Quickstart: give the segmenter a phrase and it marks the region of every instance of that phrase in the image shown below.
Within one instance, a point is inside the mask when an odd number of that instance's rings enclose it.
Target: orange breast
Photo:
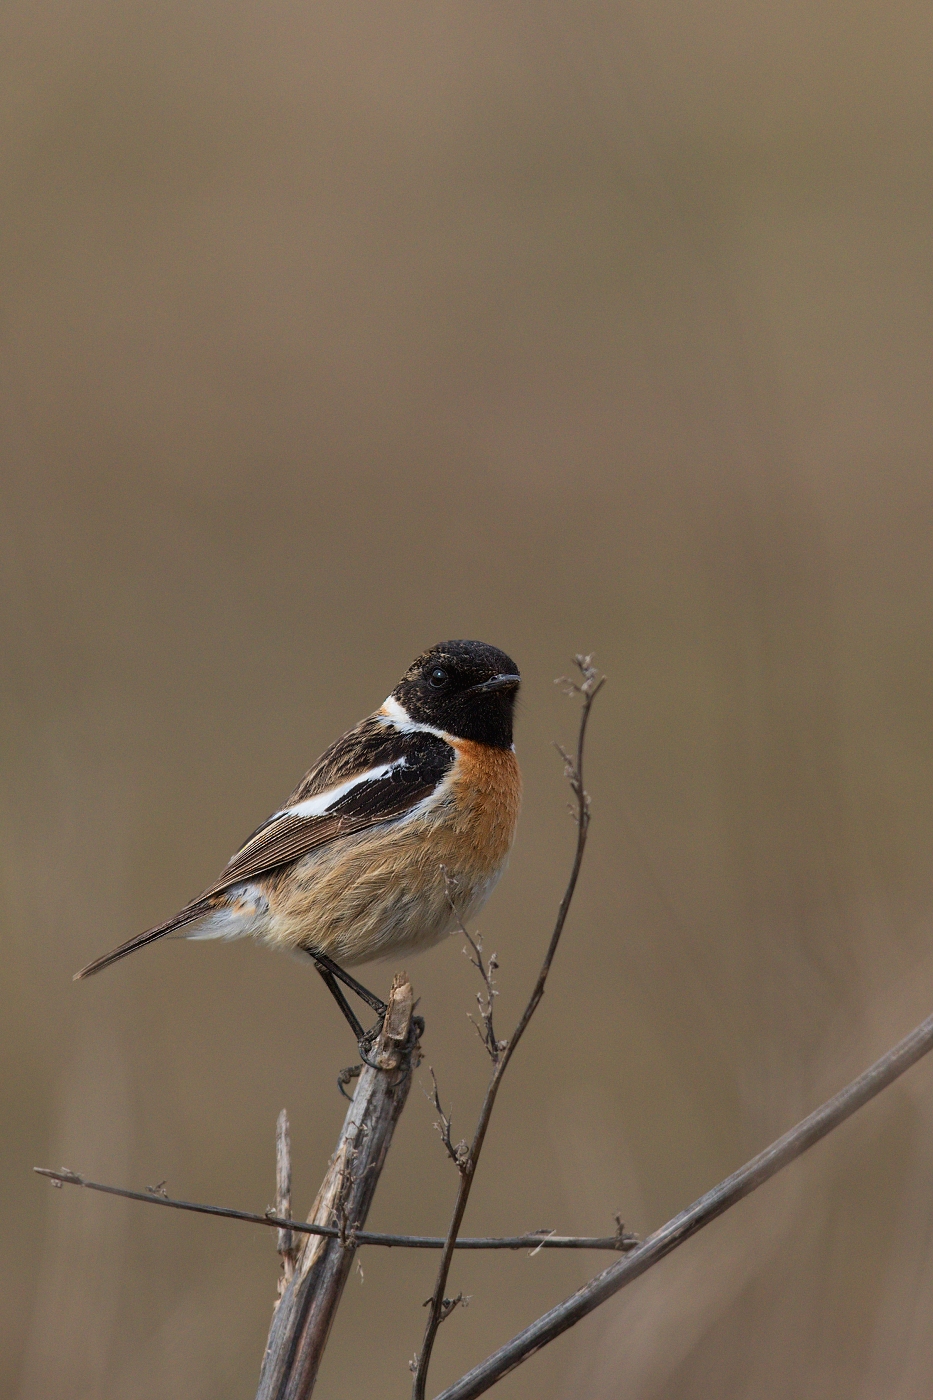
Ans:
[[[481,863],[489,868],[498,868],[507,855],[513,840],[521,801],[521,778],[516,758],[512,750],[501,750],[463,739],[452,739],[459,756],[453,780],[458,817],[457,822]]]

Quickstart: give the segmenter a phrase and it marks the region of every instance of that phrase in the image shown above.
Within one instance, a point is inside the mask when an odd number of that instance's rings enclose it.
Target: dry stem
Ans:
[[[305,1400],[312,1392],[319,1364],[357,1247],[356,1232],[364,1223],[397,1121],[406,1100],[411,1081],[411,1057],[417,1042],[417,1030],[411,1036],[413,1001],[411,986],[404,974],[395,975],[383,1029],[375,1048],[375,1065],[364,1066],[340,1138],[309,1218],[317,1224],[335,1227],[335,1235],[307,1237],[296,1258],[294,1273],[276,1308],[262,1365],[257,1400]]]
[[[420,1353],[411,1364],[414,1375],[412,1400],[425,1400],[428,1369],[438,1330],[444,1315],[445,1291],[458,1235],[468,1202],[477,1166],[503,1075],[541,999],[574,893],[582,864],[590,818],[589,799],[583,784],[583,754],[587,725],[593,702],[603,684],[588,656],[576,656],[575,661],[581,680],[563,680],[569,692],[583,699],[575,757],[563,754],[568,778],[576,800],[577,843],[572,867],[545,956],[531,995],[514,1033],[494,1064],[468,1156],[461,1170],[458,1194],[439,1265]]]
[[[474,1400],[516,1367],[638,1277],[813,1146],[893,1082],[933,1048],[933,1015],[855,1080],[742,1167],[646,1239],[639,1246],[537,1320],[437,1396],[435,1400]]]
[[[286,1109],[279,1113],[276,1129],[276,1215],[280,1218],[289,1218],[291,1214],[291,1162],[289,1124]],[[293,1231],[287,1227],[277,1230],[277,1250],[282,1260],[282,1271],[279,1278],[278,1291],[280,1298],[294,1274],[295,1260],[299,1246]]]
[[[76,1186],[126,1199],[288,1231],[295,1234],[312,1235],[328,1238],[340,1238],[339,1227],[280,1217],[271,1208],[262,1214],[209,1204],[175,1199],[161,1193],[141,1192],[94,1181],[64,1167],[59,1170],[37,1167],[33,1171],[48,1179],[53,1187]],[[639,1242],[637,1236],[617,1230],[614,1235],[595,1237],[556,1235],[549,1231],[535,1231],[520,1235],[503,1237],[458,1237],[455,1248],[471,1250],[518,1250],[527,1248],[537,1253],[539,1249],[588,1249],[622,1252],[636,1248]],[[352,1237],[357,1247],[374,1246],[391,1248],[442,1249],[446,1242],[446,1236],[417,1236],[355,1230]]]

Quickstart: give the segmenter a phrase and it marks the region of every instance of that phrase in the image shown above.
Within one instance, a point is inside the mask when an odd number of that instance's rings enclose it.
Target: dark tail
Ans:
[[[198,919],[209,912],[214,906],[214,901],[200,899],[187,906],[167,922],[135,936],[107,954],[92,961],[73,976],[73,980],[81,980],[94,974],[139,949]]]

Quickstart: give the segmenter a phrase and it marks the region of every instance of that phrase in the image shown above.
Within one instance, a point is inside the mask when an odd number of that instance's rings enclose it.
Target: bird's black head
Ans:
[[[521,678],[515,663],[501,650],[478,641],[454,640],[431,647],[415,660],[393,692],[393,697],[416,723],[428,724],[452,735],[506,749],[511,746],[514,705]]]

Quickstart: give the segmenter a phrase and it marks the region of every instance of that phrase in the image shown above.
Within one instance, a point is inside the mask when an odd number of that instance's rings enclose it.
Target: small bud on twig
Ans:
[[[439,1317],[440,1322],[445,1321],[458,1305],[465,1308],[472,1299],[472,1295],[465,1295],[461,1292],[453,1299],[445,1297],[440,1304]],[[425,1300],[422,1307],[431,1307],[434,1301],[433,1297]],[[410,1369],[417,1369],[417,1359],[414,1366],[410,1365]]]

